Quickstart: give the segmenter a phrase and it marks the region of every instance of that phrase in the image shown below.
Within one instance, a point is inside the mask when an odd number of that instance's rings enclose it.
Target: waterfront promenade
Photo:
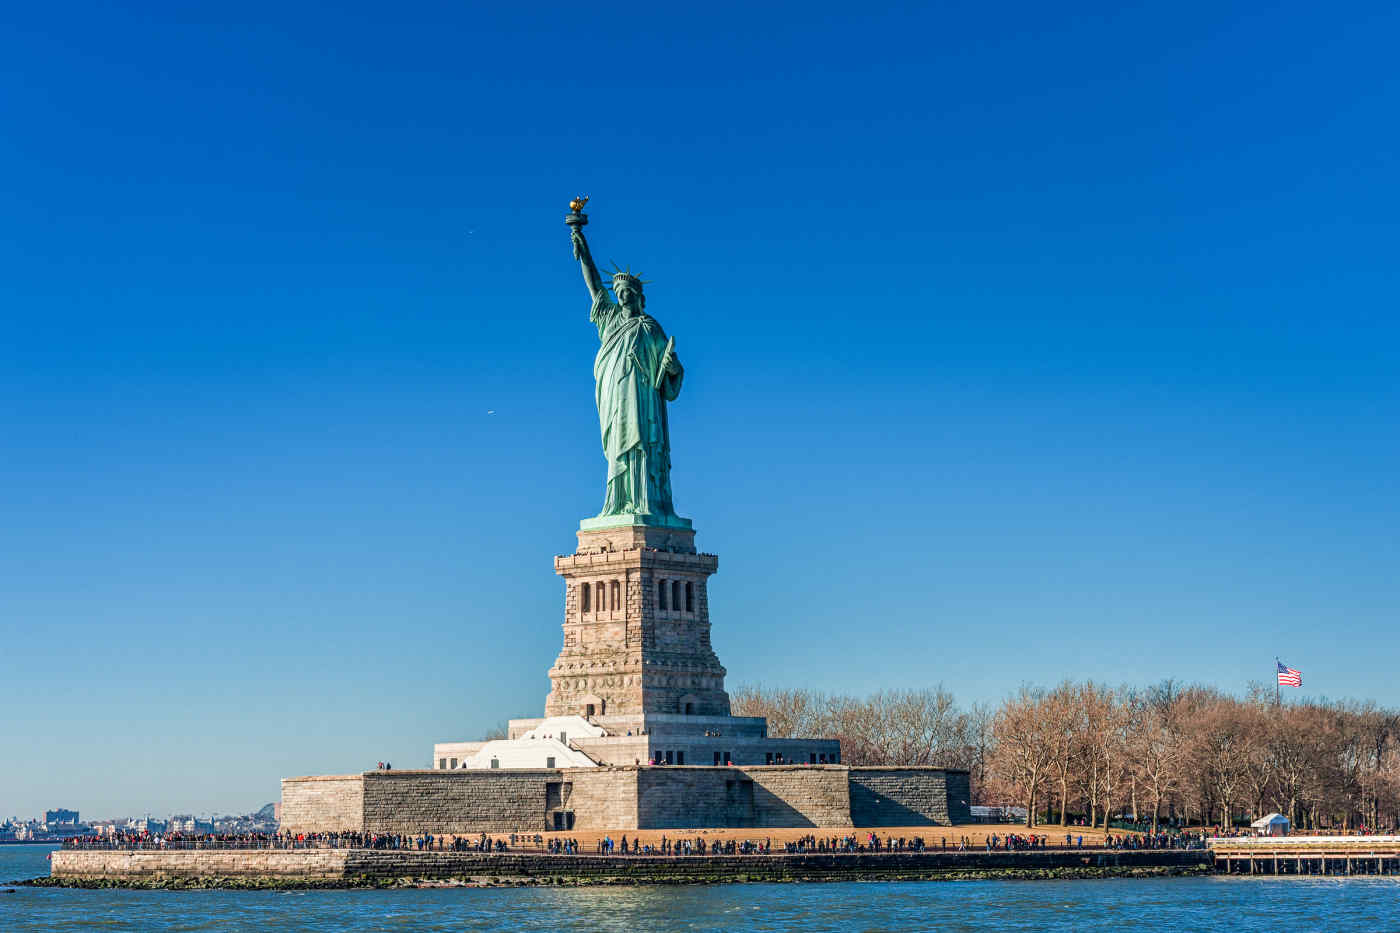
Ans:
[[[76,840],[52,855],[50,883],[90,886],[218,887],[373,886],[431,883],[480,884],[617,884],[746,881],[912,880],[945,878],[1062,877],[1200,873],[1211,869],[1212,856],[1188,839],[1168,840],[1153,849],[1140,837],[1098,834],[1088,839],[1025,835],[1022,827],[944,827],[941,835],[927,827],[814,835],[809,831],[748,832],[731,829],[606,834],[498,834],[493,837],[377,836],[355,833],[297,836],[115,840]]]
[[[231,887],[368,886],[433,883],[482,884],[635,884],[758,881],[920,880],[986,877],[1096,877],[1209,872],[1213,857],[1205,850],[1091,850],[870,852],[612,856],[535,853],[482,853],[441,850],[326,849],[199,850],[61,850],[52,854],[50,882],[83,886],[181,887],[186,886]]]
[[[953,826],[922,826],[816,830],[809,828],[704,828],[681,830],[589,830],[541,833],[423,834],[418,835],[349,832],[305,834],[172,835],[128,834],[116,837],[78,837],[66,843],[65,848],[329,848],[333,847],[394,848],[450,848],[461,845],[477,847],[485,840],[513,851],[553,851],[560,843],[573,842],[578,853],[599,853],[599,844],[611,839],[610,854],[620,854],[621,841],[658,852],[668,844],[689,840],[693,848],[709,852],[718,844],[766,843],[779,850],[791,845],[845,848],[849,839],[857,851],[873,848],[871,835],[881,851],[912,847],[918,839],[926,849],[942,851],[1000,849],[1021,845],[1030,835],[1022,824],[968,824]],[[1183,847],[1200,844],[1200,834],[1162,835],[1155,843],[1138,833],[1071,826],[1042,825],[1035,828],[1036,848],[1144,848]]]

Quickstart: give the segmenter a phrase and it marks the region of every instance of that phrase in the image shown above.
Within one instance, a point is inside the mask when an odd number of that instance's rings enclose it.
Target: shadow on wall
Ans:
[[[807,814],[799,810],[768,787],[749,782],[749,792],[755,814],[755,825],[770,827],[784,827],[815,828],[822,825]]]
[[[871,770],[852,770],[850,784],[850,803],[853,822],[859,827],[950,825],[949,773],[939,770]]]
[[[879,793],[869,787],[852,782],[850,791],[853,824],[860,827],[899,826],[926,826],[939,825],[938,821],[919,809]]]
[[[713,826],[750,827],[755,825],[755,797],[753,781],[740,771],[731,769],[648,769],[637,771],[637,825],[644,828],[679,829]]]

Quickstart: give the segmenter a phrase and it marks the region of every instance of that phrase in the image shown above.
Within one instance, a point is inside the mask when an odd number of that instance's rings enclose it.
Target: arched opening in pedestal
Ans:
[[[585,719],[590,719],[596,716],[602,716],[606,714],[606,701],[595,695],[588,695],[578,698],[578,714]]]

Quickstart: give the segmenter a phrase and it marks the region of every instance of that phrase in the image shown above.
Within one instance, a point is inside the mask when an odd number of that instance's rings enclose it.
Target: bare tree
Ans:
[[[806,737],[824,737],[831,732],[831,724],[826,714],[827,700],[823,695],[804,689],[766,689],[761,685],[745,685],[731,691],[731,710],[733,715],[762,717],[768,720],[768,735],[777,738]]]
[[[1045,698],[1044,691],[1023,686],[1018,694],[1005,701],[997,713],[992,727],[996,745],[993,759],[997,768],[1010,785],[1021,793],[1027,810],[1026,825],[1032,828],[1035,824],[1038,796],[1046,778],[1053,753],[1053,746],[1041,715]]]
[[[1092,826],[1106,825],[1116,808],[1150,806],[1154,833],[1165,815],[1229,825],[1238,811],[1260,815],[1268,801],[1300,828],[1397,825],[1400,821],[1400,712],[1368,703],[1305,700],[1275,705],[1272,689],[1255,682],[1239,698],[1212,688],[1166,681],[1144,690],[1126,686],[1115,690],[1090,682],[1064,682],[1049,692],[1027,685],[996,707],[961,707],[942,685],[917,689],[886,689],[864,696],[746,685],[731,692],[734,714],[765,717],[772,737],[829,737],[841,740],[844,760],[851,765],[926,765],[968,768],[975,802],[1026,801],[1031,826],[1040,818],[1068,823],[1068,812],[1083,807]],[[492,735],[505,736],[504,723]]]
[[[1245,784],[1246,774],[1247,740],[1244,724],[1237,708],[1237,701],[1227,698],[1221,698],[1205,710],[1197,727],[1196,751],[1199,764],[1210,783],[1213,794],[1221,809],[1221,828],[1228,829],[1232,823],[1233,811]]]
[[[1158,831],[1163,802],[1176,787],[1183,750],[1183,743],[1180,730],[1184,704],[1180,690],[1169,678],[1146,692],[1141,724],[1130,745],[1152,803],[1151,833],[1155,835]]]
[[[1100,817],[1106,827],[1113,794],[1117,787],[1122,764],[1121,751],[1124,714],[1119,699],[1113,690],[1088,681],[1076,688],[1084,727],[1078,744],[1081,757],[1080,783],[1087,801],[1090,826],[1098,825]]]
[[[1083,712],[1077,687],[1067,680],[1046,696],[1043,706],[1043,716],[1051,748],[1050,766],[1053,780],[1059,787],[1059,826],[1067,825],[1068,801],[1070,778],[1076,759],[1076,751],[1085,727]]]

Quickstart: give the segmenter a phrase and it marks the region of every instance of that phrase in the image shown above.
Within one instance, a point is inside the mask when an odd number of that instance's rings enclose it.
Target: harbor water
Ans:
[[[1054,881],[957,881],[552,888],[434,888],[382,890],[251,891],[210,890],[160,891],[13,887],[13,893],[0,893],[0,931],[193,931],[197,930],[412,931],[480,930],[525,933],[568,930],[667,933],[671,931],[887,931],[1174,930],[1213,931],[1400,931],[1400,879],[1389,877],[1270,878],[1237,876]],[[49,846],[0,846],[0,881],[47,875]]]

